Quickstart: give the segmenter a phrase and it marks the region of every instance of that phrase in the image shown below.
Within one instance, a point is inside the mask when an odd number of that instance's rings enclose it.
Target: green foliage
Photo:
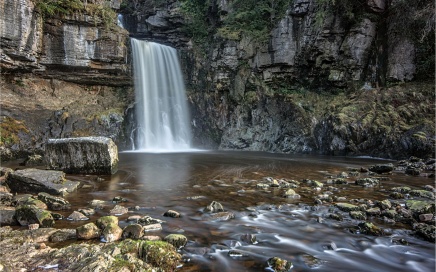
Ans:
[[[290,0],[260,0],[256,1],[252,0],[236,0],[232,2],[231,12],[225,16],[222,27],[219,28],[218,33],[225,38],[237,40],[244,35],[252,38],[257,41],[265,41],[269,38],[269,34],[271,30],[284,15],[287,9],[290,5],[292,1]]]
[[[183,0],[180,7],[183,15],[188,23],[185,29],[188,34],[192,37],[194,41],[200,44],[205,42],[209,34],[210,30],[210,25],[208,21],[207,15],[210,2],[209,0]]]
[[[117,15],[115,11],[111,9],[108,3],[103,4],[105,5],[95,4],[85,4],[80,0],[34,0],[36,9],[43,17],[53,17],[58,16],[60,17],[70,15],[76,12],[81,13],[85,13],[90,15],[95,18],[99,18],[104,26],[108,27],[116,24]]]
[[[52,17],[50,16],[61,15],[66,15],[70,14],[75,11],[79,11],[84,9],[84,7],[83,3],[79,0],[35,0],[36,8],[43,16]]]
[[[28,133],[29,131],[23,122],[21,121],[16,120],[10,117],[4,117],[0,124],[0,145],[11,145],[15,144],[19,142],[19,139],[18,134],[21,132]]]
[[[316,0],[317,5],[318,7],[317,11],[315,15],[315,21],[317,26],[320,27],[324,25],[325,21],[328,16],[336,15],[340,14],[344,24],[352,24],[358,20],[358,14],[361,14],[364,9],[366,1],[362,0]]]

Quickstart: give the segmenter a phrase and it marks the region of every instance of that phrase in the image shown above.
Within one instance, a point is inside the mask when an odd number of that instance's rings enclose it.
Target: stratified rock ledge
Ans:
[[[46,149],[45,154],[47,166],[50,169],[61,170],[69,174],[113,174],[117,171],[118,161],[118,150],[116,145],[110,138],[104,137],[81,137],[77,138],[49,139],[46,145]]]

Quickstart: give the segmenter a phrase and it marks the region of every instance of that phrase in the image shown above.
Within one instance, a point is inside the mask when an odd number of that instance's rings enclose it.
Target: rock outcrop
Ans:
[[[51,169],[61,170],[67,173],[76,174],[113,174],[117,171],[118,163],[118,150],[116,145],[110,138],[102,137],[81,137],[77,138],[51,139],[47,142],[45,156],[48,168]]]
[[[9,173],[6,179],[6,183],[13,193],[34,193],[45,192],[49,194],[58,195],[63,195],[76,190],[80,183],[78,182],[66,180],[65,173],[61,171],[47,170],[43,170],[37,169],[29,168],[27,169],[19,170]]]

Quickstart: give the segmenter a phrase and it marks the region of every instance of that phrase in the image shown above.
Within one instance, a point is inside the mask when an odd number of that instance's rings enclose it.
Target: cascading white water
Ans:
[[[131,38],[133,55],[134,79],[136,98],[136,116],[137,121],[136,140],[135,150],[144,151],[179,151],[191,149],[191,133],[186,93],[177,52],[174,48],[156,43],[139,40]]]

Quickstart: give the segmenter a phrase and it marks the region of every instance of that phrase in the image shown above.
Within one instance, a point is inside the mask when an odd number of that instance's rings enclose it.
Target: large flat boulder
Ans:
[[[61,170],[66,173],[73,174],[113,174],[117,171],[118,161],[118,152],[117,147],[111,139],[106,137],[81,137],[77,138],[49,139],[46,145],[45,156],[48,168],[51,169]]]
[[[80,183],[78,182],[66,180],[65,173],[61,171],[49,170],[41,170],[39,169],[29,168],[10,172],[8,176],[7,175],[6,183],[9,187],[13,193],[35,193],[44,192],[55,195],[63,195],[69,192],[76,190]]]

